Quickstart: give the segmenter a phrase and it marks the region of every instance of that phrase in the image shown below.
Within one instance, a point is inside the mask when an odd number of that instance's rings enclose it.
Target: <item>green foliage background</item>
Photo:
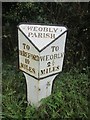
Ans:
[[[21,120],[25,120],[23,119],[30,120],[51,120],[56,118],[57,119],[65,119],[67,118],[72,119],[76,118],[81,119],[87,119],[89,115],[89,108],[88,110],[89,102],[88,104],[89,100],[89,86],[90,82],[88,80],[88,75],[85,73],[81,73],[77,70],[72,70],[68,72],[62,73],[58,76],[54,82],[53,87],[52,94],[48,98],[41,100],[42,104],[39,108],[35,108],[34,106],[27,105],[26,94],[26,82],[22,72],[18,71],[15,65],[11,64],[10,65],[10,60],[6,65],[4,62],[3,69],[3,87],[2,106],[2,116],[4,120],[17,120],[15,119]]]
[[[2,98],[3,104],[2,102],[3,114],[3,119],[9,120],[16,119],[23,120],[24,118],[29,119],[43,119],[64,118],[88,118],[88,94],[89,90],[88,71],[89,66],[88,61],[88,57],[90,49],[89,45],[90,33],[90,2],[88,3],[78,3],[80,2],[69,3],[57,2],[59,3],[51,2],[41,2],[43,3],[37,2],[38,3],[32,2],[21,2],[23,3],[17,2],[11,2],[7,3],[3,3],[2,10],[2,24],[3,22],[2,28],[3,36],[2,34],[3,40],[2,38],[3,46],[3,78],[2,82],[3,88],[2,92],[3,94]],[[18,44],[17,29],[17,25],[21,22],[29,22],[33,24],[34,23],[42,23],[48,25],[54,24],[67,26],[68,30],[67,42],[66,43],[65,57],[64,62],[63,71],[56,79],[53,88],[53,92],[51,96],[44,100],[42,100],[43,104],[42,105],[38,110],[33,107],[35,106],[27,106],[26,95],[26,86],[25,79],[21,72],[18,69],[18,47],[17,49]]]

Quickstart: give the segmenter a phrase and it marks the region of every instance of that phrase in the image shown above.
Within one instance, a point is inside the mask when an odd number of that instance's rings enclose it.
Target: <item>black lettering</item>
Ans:
[[[58,29],[58,28],[55,29],[54,27],[53,29],[55,33]]]
[[[44,38],[50,38],[50,34],[48,33],[46,33],[46,37]]]
[[[22,55],[22,51],[20,49],[19,51],[19,55]]]
[[[59,70],[59,66],[57,66],[57,70]]]
[[[35,73],[35,69],[30,67],[29,68],[29,72],[33,73],[34,75]]]
[[[50,60],[49,57],[49,55],[46,55],[46,61]]]
[[[57,54],[54,54],[54,59],[58,58],[57,57]]]
[[[28,37],[33,37],[33,33],[29,32],[28,35]]]
[[[47,64],[47,67],[50,67],[51,65],[51,63],[49,61]]]
[[[35,69],[33,67],[32,71],[35,75]]]
[[[33,30],[34,31],[38,31],[38,27],[34,27]]]
[[[51,37],[52,39],[55,38],[55,34],[51,34]]]
[[[40,56],[40,60],[43,61],[45,60],[45,56]]]
[[[49,32],[53,32],[52,28],[49,28]]]
[[[32,59],[38,61],[39,61],[39,59],[38,55],[32,55]]]
[[[27,64],[31,64],[30,63],[29,59],[25,59],[25,63]]]
[[[34,32],[33,37],[37,37],[37,34],[35,33]]]
[[[44,27],[43,31],[46,32],[48,32],[48,28],[46,27]]]
[[[48,67],[46,70],[46,75],[48,72]]]
[[[41,70],[41,75],[45,74],[45,69],[43,70]]]
[[[23,49],[25,49],[26,44],[24,42],[23,45]]]
[[[54,52],[55,48],[55,46],[51,46],[52,52]]]
[[[22,68],[26,70],[28,70],[28,65],[21,63],[20,64],[20,68]]]
[[[50,60],[54,59],[53,58],[53,55],[50,55]]]
[[[42,33],[38,33],[38,38],[42,38]]]
[[[29,26],[26,28],[31,31],[33,30],[33,27]]]
[[[28,52],[27,58],[30,58],[31,54],[29,53]]]
[[[26,57],[27,57],[27,52],[23,51],[23,56]]]
[[[43,28],[41,27],[38,28],[39,31],[43,31]]]
[[[64,53],[61,53],[61,57],[63,57]]]

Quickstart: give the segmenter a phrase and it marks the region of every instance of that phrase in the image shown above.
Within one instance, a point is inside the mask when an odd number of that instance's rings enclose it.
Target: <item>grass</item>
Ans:
[[[72,70],[68,72],[65,73],[61,72],[59,76],[55,79],[53,87],[52,94],[47,98],[42,100],[42,105],[37,109],[33,106],[27,105],[26,94],[26,82],[24,76],[21,71],[19,71],[16,67],[16,65],[12,65],[8,63],[7,64],[3,64],[3,70],[2,89],[2,116],[3,120],[9,120],[16,119],[21,120],[25,119],[30,120],[36,119],[37,120],[59,118],[81,118],[85,119],[88,118],[88,89],[89,87],[88,74],[84,73],[79,73],[78,70]]]

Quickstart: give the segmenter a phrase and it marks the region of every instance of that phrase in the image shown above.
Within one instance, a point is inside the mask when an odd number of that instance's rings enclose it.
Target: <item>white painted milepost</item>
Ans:
[[[37,107],[39,107],[41,103],[42,102],[40,102],[42,98],[46,98],[47,96],[51,95],[51,93],[53,81],[58,74],[58,73],[62,71],[63,62],[65,50],[65,44],[67,32],[67,28],[63,26],[56,26],[38,25],[33,25],[26,23],[22,24],[21,23],[18,27],[18,37],[19,55],[19,69],[22,70],[25,76],[27,85],[27,95],[28,103]]]

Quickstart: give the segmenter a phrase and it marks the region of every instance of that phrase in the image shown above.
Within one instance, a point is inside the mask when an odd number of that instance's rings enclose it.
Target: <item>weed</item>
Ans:
[[[42,99],[42,104],[37,110],[34,106],[28,105],[27,106],[26,93],[26,82],[24,77],[22,73],[16,68],[9,64],[4,64],[3,66],[3,70],[2,89],[2,115],[3,119],[17,119],[21,120],[25,118],[25,119],[30,120],[36,119],[37,120],[44,119],[63,118],[88,118],[88,98],[87,100],[88,94],[88,85],[89,87],[88,75],[83,73],[79,73],[78,71],[72,71],[65,73],[62,72],[55,80],[54,83],[52,93],[50,96],[44,99]]]

